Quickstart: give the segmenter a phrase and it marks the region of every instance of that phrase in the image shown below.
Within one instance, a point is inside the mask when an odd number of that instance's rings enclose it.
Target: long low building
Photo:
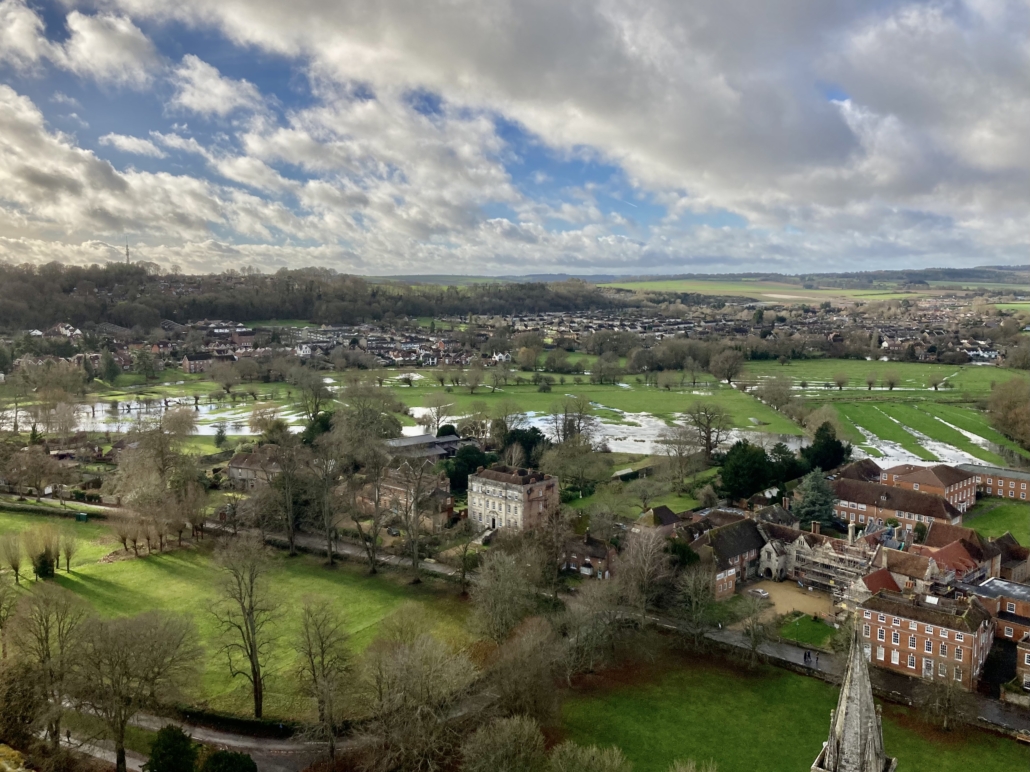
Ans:
[[[835,510],[836,516],[843,521],[863,526],[872,524],[883,525],[891,518],[897,519],[902,528],[912,532],[919,523],[927,527],[936,520],[953,525],[962,525],[962,512],[942,497],[909,489],[845,478],[841,478],[832,483],[837,499]]]
[[[1030,473],[1022,471],[981,464],[961,464],[957,468],[974,475],[977,489],[982,495],[1027,500],[1030,481]]]

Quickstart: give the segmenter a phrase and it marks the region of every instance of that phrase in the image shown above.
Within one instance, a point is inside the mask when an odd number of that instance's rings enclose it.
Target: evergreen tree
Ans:
[[[105,351],[102,356],[100,366],[100,373],[103,380],[110,385],[113,385],[118,376],[121,374],[121,368],[110,351]]]
[[[804,477],[797,490],[799,499],[793,508],[803,527],[814,521],[826,526],[832,525],[836,496],[820,469],[817,468]]]
[[[735,443],[727,453],[721,469],[722,485],[727,495],[733,499],[747,498],[754,493],[761,490],[769,484],[771,473],[769,459],[764,449],[759,446],[751,445],[747,440],[740,440]]]
[[[842,443],[837,437],[835,430],[829,422],[824,422],[816,431],[812,444],[802,449],[801,454],[812,469],[817,468],[825,470],[835,469],[851,456],[851,445]]]
[[[257,772],[257,766],[250,756],[246,754],[224,750],[218,750],[206,758],[201,768],[201,772]]]
[[[194,772],[196,765],[198,749],[189,736],[178,727],[173,725],[168,725],[159,730],[151,746],[151,753],[150,758],[143,766],[144,772]]]

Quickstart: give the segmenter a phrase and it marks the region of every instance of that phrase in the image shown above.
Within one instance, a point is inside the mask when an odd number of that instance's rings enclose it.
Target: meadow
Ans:
[[[634,772],[665,772],[675,759],[715,760],[720,772],[794,772],[809,769],[828,735],[830,711],[836,706],[838,688],[818,680],[765,666],[749,673],[742,665],[682,659],[673,665],[615,672],[585,683],[565,701],[562,711],[564,735],[576,742],[620,747],[634,765]],[[944,734],[931,729],[900,707],[885,705],[883,725],[885,750],[900,761],[898,767],[906,772],[964,772],[970,768],[990,770],[1025,769],[1030,761],[1030,749],[1009,739],[970,729]]]
[[[695,293],[704,295],[749,297],[760,300],[777,301],[819,302],[832,299],[861,299],[869,301],[893,299],[917,296],[915,292],[900,291],[895,288],[844,289],[832,288],[806,289],[801,285],[783,282],[741,279],[712,280],[698,279],[670,279],[666,280],[612,282],[600,286],[637,291]]]
[[[220,573],[212,555],[214,540],[136,559],[127,556],[106,525],[58,522],[38,516],[0,512],[0,534],[23,530],[45,520],[80,536],[81,546],[70,573],[61,569],[54,581],[80,596],[98,613],[104,616],[131,615],[154,609],[186,614],[196,622],[204,652],[202,675],[189,695],[194,705],[220,712],[247,716],[252,707],[248,684],[242,679],[231,680],[220,646],[217,628],[210,610],[217,601]],[[371,577],[363,565],[345,562],[330,570],[312,555],[291,558],[275,553],[269,580],[281,611],[275,629],[277,637],[267,665],[265,712],[269,718],[304,718],[312,708],[298,692],[295,673],[300,614],[305,597],[333,606],[344,615],[355,653],[362,650],[373,640],[378,624],[408,600],[427,607],[439,634],[456,643],[466,643],[465,625],[466,605],[451,585],[429,579],[416,586],[407,584],[409,577],[398,571],[386,571]],[[22,581],[23,592],[31,592],[35,581]],[[108,563],[104,558],[113,553],[118,559]]]
[[[1030,504],[1004,501],[999,498],[985,497],[964,515],[964,525],[977,531],[980,535],[988,538],[1000,536],[1010,531],[1020,544],[1030,544]]]

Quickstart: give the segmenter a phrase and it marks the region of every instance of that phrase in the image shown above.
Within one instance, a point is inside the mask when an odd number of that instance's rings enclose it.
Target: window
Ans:
[[[907,664],[908,668],[915,669],[916,665],[916,658],[914,654],[909,654]]]
[[[955,659],[961,661],[963,658],[963,647],[955,647],[954,654]],[[1030,664],[1030,662],[1027,663]]]
[[[1009,481],[1008,485],[1010,489],[1015,487],[1015,485],[1014,481]]]
[[[924,643],[924,649],[926,653],[931,653],[932,655],[933,649],[933,642],[927,639]]]
[[[910,634],[908,641],[908,647],[911,649],[916,649],[917,645],[917,641],[916,636]]]
[[[964,640],[964,634],[960,633],[956,633],[955,638],[955,640],[959,642],[963,642]]]
[[[900,660],[900,656],[898,650],[891,650],[891,663],[894,665],[898,665]]]
[[[870,632],[871,630],[870,625],[866,624],[863,627],[863,637],[868,638],[870,637]]]
[[[913,486],[913,490],[919,491],[919,485],[918,483],[914,483]]]
[[[1016,609],[1016,607],[1015,603],[1011,602],[1007,602],[1006,604],[1006,608],[1007,612],[1011,613],[1015,613]]]
[[[896,646],[900,644],[900,635],[898,631],[892,631],[892,644]]]
[[[954,678],[957,682],[962,680],[962,667],[955,667],[954,672]]]
[[[946,629],[941,628],[939,632],[940,633],[940,637],[943,638],[947,639],[949,634],[948,630]]]
[[[863,614],[864,618],[866,619],[870,619],[871,617],[871,613],[869,610],[865,610]]]
[[[940,656],[944,657],[948,657],[948,649],[947,644],[941,643],[939,646],[939,652]]]
[[[900,625],[901,620],[897,617],[893,617],[892,622],[892,626],[896,626]]]
[[[1020,487],[1022,490],[1026,490],[1027,486],[1027,484],[1026,483],[1022,483],[1021,482]]]
[[[1009,627],[1006,626],[1004,629],[1004,633],[1005,637],[1010,638],[1014,637],[1013,636],[1013,628]]]
[[[976,483],[980,483],[981,481],[981,477],[977,475],[975,479]]]
[[[934,633],[934,628],[931,626],[926,626],[925,629],[925,633],[928,635],[933,635]]]
[[[878,622],[883,623],[887,622],[886,621],[886,616],[883,614],[879,614],[878,617]]]
[[[991,477],[987,478],[987,482],[989,485],[994,483],[993,482],[993,481]]]
[[[909,629],[912,630],[916,630],[917,628],[917,623],[913,621],[909,621]]]
[[[877,660],[882,661],[884,660],[885,650],[883,646],[877,646]]]
[[[878,628],[877,633],[877,640],[882,641],[886,640],[885,639],[885,630],[882,628]]]
[[[1029,666],[1030,666],[1030,653],[1025,653],[1024,656],[1024,663]]]
[[[947,674],[947,668],[946,664],[942,662],[938,664],[938,676],[942,678],[946,678]]]

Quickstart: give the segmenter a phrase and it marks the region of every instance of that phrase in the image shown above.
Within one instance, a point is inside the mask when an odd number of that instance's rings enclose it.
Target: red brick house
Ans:
[[[733,584],[752,578],[757,574],[760,553],[765,543],[756,521],[746,519],[707,531],[690,545],[693,550],[704,558],[708,552],[714,559],[716,567],[716,581],[719,582],[718,574],[730,571],[735,574]]]
[[[616,553],[614,549],[603,541],[593,537],[587,533],[581,538],[572,539],[566,543],[564,568],[578,573],[582,575],[604,579],[610,578],[613,571]]]
[[[1021,641],[1030,634],[1030,586],[997,578],[990,578],[978,585],[972,586],[967,585],[961,588],[968,594],[976,596],[991,613],[996,621],[995,637],[1015,642]]]
[[[987,465],[973,464],[961,464],[958,468],[973,475],[976,486],[981,495],[1000,497],[1012,499],[1027,500],[1030,483],[1030,473]]]
[[[872,663],[887,670],[927,679],[956,681],[966,690],[973,690],[992,644],[994,623],[990,613],[977,598],[948,599],[929,596],[910,597],[884,590],[860,604],[859,617],[860,635]]]
[[[894,487],[940,496],[961,512],[964,512],[976,502],[976,475],[961,468],[944,465],[936,465],[932,467],[925,467],[909,464],[905,464],[882,470],[880,477],[882,483]]]
[[[838,500],[835,507],[835,515],[845,522],[854,523],[861,527],[874,523],[884,525],[888,519],[896,518],[904,530],[913,531],[919,522],[928,528],[935,520],[959,526],[962,522],[962,513],[941,496],[909,489],[845,478],[835,480],[832,485]]]

